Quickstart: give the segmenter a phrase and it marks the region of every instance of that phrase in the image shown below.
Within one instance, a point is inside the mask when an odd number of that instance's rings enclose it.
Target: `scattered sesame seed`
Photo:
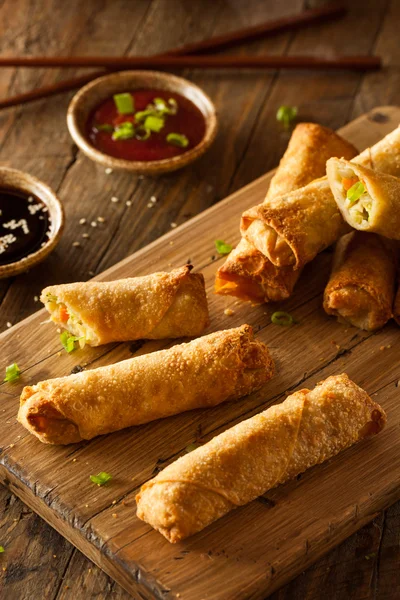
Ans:
[[[97,220],[98,222],[103,223],[105,222],[105,219],[103,217],[99,216],[98,215]]]
[[[90,569],[89,567],[88,572],[91,573],[92,571],[91,567]]]
[[[151,195],[150,201],[151,203],[155,203],[157,202],[157,198],[153,195],[152,197]]]
[[[129,207],[132,205],[132,201],[128,200],[127,202],[126,200],[126,206]]]
[[[79,220],[79,224],[82,225],[86,223],[86,219],[85,218],[82,218]]]
[[[12,327],[12,323],[11,322],[7,322],[6,324],[7,328],[11,328]]]
[[[73,462],[76,462],[78,460],[75,458],[74,457]]]
[[[61,351],[59,351],[58,353],[57,351],[57,356],[61,357],[62,355]]]
[[[113,169],[109,167],[108,166],[105,170],[105,174],[109,175],[110,174],[113,172]]]
[[[61,333],[62,329],[61,331],[61,328],[58,328],[56,329],[57,333]]]
[[[94,276],[96,274],[92,271],[90,271],[87,273],[91,276]]]
[[[82,238],[88,239],[90,237],[88,233],[83,233],[82,236]]]
[[[234,315],[234,311],[232,309],[228,308],[224,310],[224,314],[228,316],[230,316]]]
[[[111,199],[111,202],[115,203],[119,202],[119,199],[117,197],[113,196]]]
[[[117,513],[113,513],[112,516],[113,518],[117,518],[118,514],[117,516]]]
[[[9,448],[13,448],[14,446],[14,444],[10,444],[9,447]]]
[[[72,244],[73,247],[78,247],[80,246],[80,242],[76,241],[75,240]]]
[[[151,208],[155,205],[149,202],[147,205],[148,208]]]
[[[85,504],[85,507],[89,507],[89,505],[87,504]]]
[[[115,501],[114,499],[112,502],[113,505],[117,503],[116,499]]]
[[[53,554],[53,558],[57,558],[57,555],[55,554]]]
[[[97,222],[93,221],[91,223],[92,228],[93,227],[97,227]]]
[[[170,225],[171,228],[175,228],[177,227],[177,223],[173,222],[171,222]]]
[[[34,296],[34,302],[38,302],[39,301],[39,297],[38,296]]]
[[[169,244],[169,245],[173,245],[174,243],[174,241],[170,241]]]

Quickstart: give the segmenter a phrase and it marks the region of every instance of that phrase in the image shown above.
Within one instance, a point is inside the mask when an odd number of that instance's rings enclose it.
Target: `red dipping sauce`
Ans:
[[[87,136],[93,146],[103,153],[116,158],[134,161],[155,161],[171,158],[183,154],[198,145],[204,137],[206,128],[205,118],[199,109],[189,100],[180,94],[158,89],[140,89],[129,92],[134,100],[134,114],[128,114],[119,114],[113,97],[106,100],[93,111],[87,122]],[[166,114],[164,120],[164,125],[159,132],[152,131],[148,139],[140,140],[135,138],[114,140],[112,131],[97,130],[96,126],[107,124],[117,126],[122,123],[131,121],[134,127],[139,126],[134,117],[135,113],[146,110],[148,106],[153,103],[155,98],[162,98],[167,104],[170,99],[177,101],[177,114]],[[187,147],[179,147],[168,142],[166,138],[171,133],[182,135],[188,139]]]

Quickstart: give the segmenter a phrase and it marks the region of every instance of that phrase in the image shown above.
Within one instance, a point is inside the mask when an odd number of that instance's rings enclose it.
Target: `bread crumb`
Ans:
[[[82,225],[86,223],[86,219],[85,218],[82,218],[79,220],[79,224]]]
[[[228,316],[231,316],[235,314],[233,310],[229,308],[228,308],[224,310],[224,314]]]
[[[117,516],[117,513],[113,513],[112,516],[113,518],[117,518],[118,514]]]

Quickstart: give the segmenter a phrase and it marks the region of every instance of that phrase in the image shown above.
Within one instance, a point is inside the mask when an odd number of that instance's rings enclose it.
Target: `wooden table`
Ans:
[[[5,329],[38,309],[37,298],[45,284],[88,279],[169,230],[174,223],[180,224],[277,165],[289,138],[276,121],[276,109],[283,104],[298,106],[300,120],[314,120],[335,129],[374,106],[398,103],[400,47],[398,43],[399,1],[352,0],[348,17],[336,22],[250,44],[235,53],[313,53],[329,57],[330,53],[357,54],[378,53],[384,58],[385,70],[367,75],[339,72],[187,72],[183,73],[204,88],[217,105],[221,126],[217,141],[205,157],[186,170],[154,180],[116,173],[107,174],[80,154],[70,139],[64,119],[71,93],[0,112],[0,163],[22,169],[42,178],[56,190],[66,206],[67,226],[59,247],[47,261],[27,274],[0,282],[0,329]],[[226,0],[205,2],[201,0],[103,0],[59,2],[55,0],[3,0],[0,4],[0,23],[3,55],[151,54],[192,41],[318,5],[316,1],[286,0]],[[113,598],[126,600],[130,596],[10,493],[0,487],[0,542],[7,550],[0,557],[0,596],[8,600]],[[320,599],[392,599],[400,596],[400,506],[399,502],[273,596],[273,600]],[[2,97],[61,80],[77,71],[5,69],[0,74],[0,92]],[[100,215],[106,222],[91,230],[90,240],[82,240],[78,222],[81,217],[94,222]],[[118,196],[120,203],[110,203],[111,196]],[[149,202],[152,195],[158,200],[155,204]]]

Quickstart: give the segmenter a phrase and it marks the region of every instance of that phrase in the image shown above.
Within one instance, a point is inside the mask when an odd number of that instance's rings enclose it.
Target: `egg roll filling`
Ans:
[[[360,225],[367,225],[369,220],[372,209],[372,199],[368,191],[366,183],[359,178],[351,168],[345,167],[339,167],[337,174],[337,181],[341,188],[342,193],[345,197],[345,206],[353,220]]]
[[[67,330],[70,333],[76,337],[80,348],[84,348],[86,344],[96,340],[96,335],[83,321],[80,316],[73,311],[70,306],[63,302],[59,301],[57,297],[51,294],[47,294],[46,299],[46,307],[50,314],[51,321]]]

